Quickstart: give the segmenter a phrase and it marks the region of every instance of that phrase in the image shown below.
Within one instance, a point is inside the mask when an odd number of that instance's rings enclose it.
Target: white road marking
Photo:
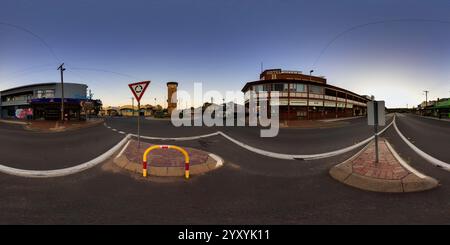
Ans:
[[[95,166],[100,163],[104,162],[110,157],[119,149],[131,138],[128,134],[127,136],[122,139],[122,140],[109,150],[101,155],[87,162],[72,167],[60,169],[52,170],[26,170],[14,168],[2,165],[0,165],[0,172],[7,174],[12,175],[23,177],[34,178],[41,178],[58,177],[65,176],[77,173],[86,170]]]
[[[126,144],[115,158],[119,158],[127,148],[129,145],[131,141],[132,140],[128,140],[128,142]]]
[[[117,129],[112,129],[112,131],[117,132]]]
[[[223,160],[222,158],[212,153],[209,153],[209,156],[215,160],[216,160],[216,168],[223,166],[224,161]]]
[[[450,164],[447,163],[435,158],[421,150],[409,141],[400,131],[397,126],[395,120],[395,116],[394,118],[394,127],[396,130],[398,134],[407,145],[414,151],[423,158],[429,162],[436,166],[442,167],[444,169],[448,171],[450,171]]]
[[[161,137],[143,136],[141,134],[140,138],[146,139],[157,140],[172,140],[177,141],[192,140],[209,137],[219,135],[220,133],[220,131],[209,134],[196,136],[180,137],[175,137],[171,138],[165,137]],[[131,134],[131,136],[136,137],[138,136],[135,134]]]
[[[385,141],[386,145],[390,151],[391,151],[394,156],[399,162],[402,166],[410,172],[416,175],[417,176],[422,179],[426,178],[427,177],[412,167],[402,159],[399,155],[393,148],[386,139]]]
[[[226,134],[218,130],[217,132],[209,134],[197,136],[183,137],[174,138],[162,137],[142,136],[140,137],[144,139],[157,140],[170,140],[179,141],[188,140],[192,140],[209,137],[221,134],[225,138],[239,146],[255,153],[273,158],[288,160],[297,160],[295,159],[311,160],[331,157],[342,154],[355,149],[368,143],[374,138],[374,135],[360,142],[350,146],[337,150],[329,152],[314,154],[300,155],[279,153],[263,150],[246,144],[233,138]],[[393,119],[392,122],[383,129],[377,133],[380,135],[394,123]],[[135,133],[130,135],[134,137],[138,137]]]
[[[117,144],[109,150],[96,158],[87,162],[71,167],[62,169],[50,170],[26,170],[14,168],[3,165],[0,164],[0,172],[7,174],[23,177],[36,178],[45,178],[66,176],[80,172],[90,168],[106,160],[110,157],[125,144],[133,137],[138,137],[133,134],[128,134]],[[204,135],[196,136],[173,138],[171,138],[140,136],[145,139],[168,140],[190,140],[214,136],[219,134],[236,144],[246,149],[259,154],[275,158],[293,160],[300,158],[302,159],[309,160],[329,157],[344,153],[354,149],[367,143],[375,137],[372,136],[365,140],[351,146],[330,152],[317,154],[303,155],[297,155],[276,153],[267,151],[250,146],[236,140],[222,132],[219,131],[214,133]],[[216,166],[220,166],[223,165],[223,160],[216,155],[210,153],[210,156],[215,159],[219,159]],[[381,134],[393,124],[396,128],[395,121],[395,116],[391,123],[378,133],[379,136]],[[119,157],[123,152],[126,147],[119,153]],[[403,135],[400,134],[404,140],[406,140]],[[113,131],[117,131],[116,129],[112,129]]]
[[[314,154],[302,155],[287,154],[271,152],[254,147],[241,142],[229,136],[224,133],[219,131],[221,135],[234,143],[248,150],[258,154],[274,158],[289,160],[303,159],[304,160],[311,160],[331,157],[348,152],[370,142],[374,137],[374,135],[354,145],[330,152]],[[378,133],[378,135],[382,134],[386,130],[393,124],[393,120],[392,122]]]
[[[126,133],[122,131],[118,131],[118,133],[123,134],[124,134]]]

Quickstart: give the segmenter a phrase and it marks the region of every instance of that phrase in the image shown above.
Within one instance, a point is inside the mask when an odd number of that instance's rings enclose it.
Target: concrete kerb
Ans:
[[[360,189],[369,191],[393,193],[412,192],[425,191],[439,186],[439,182],[435,179],[421,173],[405,162],[386,140],[385,141],[388,149],[402,166],[404,168],[410,173],[402,179],[378,179],[360,175],[353,172],[353,168],[352,161],[356,158],[370,146],[370,144],[366,145],[362,150],[343,162],[333,167],[329,170],[329,174],[336,180],[347,185]]]
[[[28,123],[26,122],[21,121],[5,120],[0,120],[0,123],[12,124],[21,125],[28,125]]]
[[[409,192],[422,191],[434,188],[439,185],[439,181],[431,177],[425,175],[420,172],[412,167],[405,161],[401,157],[389,143],[386,139],[386,145],[393,155],[397,160],[405,169],[411,173],[409,175],[402,179],[403,191],[405,192]]]
[[[190,165],[190,175],[199,175],[214,170],[223,166],[224,160],[220,157],[212,153],[207,153],[208,155],[206,162],[200,164]],[[141,162],[132,162],[128,159],[124,153],[128,146],[131,141],[129,139],[128,142],[122,149],[119,154],[115,157],[113,161],[117,166],[126,170],[132,173],[138,174],[140,177],[142,174],[142,166]],[[185,171],[184,166],[176,167],[150,166],[147,166],[148,171],[149,175],[153,176],[166,177],[170,177],[185,176]]]

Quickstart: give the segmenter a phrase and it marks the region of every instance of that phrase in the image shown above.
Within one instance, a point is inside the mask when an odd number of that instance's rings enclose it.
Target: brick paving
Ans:
[[[172,149],[154,149],[148,156],[148,165],[158,167],[184,167],[185,163],[184,157],[182,153],[176,150]],[[141,142],[141,146],[139,150],[137,147],[137,141],[132,140],[129,145],[125,152],[123,153],[129,161],[138,163],[142,163],[142,158],[144,153],[147,148],[154,145],[146,142]],[[203,164],[207,162],[209,155],[205,152],[200,150],[184,147],[184,149],[188,152],[190,159],[190,165],[194,165]]]
[[[380,179],[393,180],[398,180],[406,177],[409,173],[396,159],[390,151],[386,145],[385,141],[380,139],[379,142],[379,162],[375,164],[375,144],[373,143],[355,159],[351,161],[353,170],[353,173],[368,177]]]

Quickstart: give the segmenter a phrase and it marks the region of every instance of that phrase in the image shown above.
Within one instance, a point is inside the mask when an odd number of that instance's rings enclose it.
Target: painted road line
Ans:
[[[126,142],[132,137],[128,135],[113,147],[106,152],[92,160],[72,167],[62,169],[50,170],[26,170],[9,167],[4,165],[0,165],[0,172],[7,174],[12,175],[23,177],[34,178],[45,178],[66,176],[68,175],[75,174],[93,167],[100,163],[104,162],[110,157],[126,143]]]
[[[115,158],[119,158],[127,148],[129,145],[131,141],[132,140],[128,140],[128,142],[126,144]]]
[[[209,134],[196,136],[180,137],[169,138],[167,137],[161,137],[143,136],[139,136],[144,139],[157,140],[172,140],[176,141],[193,140],[203,138],[205,138],[218,135],[220,134],[220,131]],[[138,136],[135,134],[131,134],[131,136],[136,137]]]
[[[117,132],[117,129],[112,129],[112,131]]]
[[[118,133],[123,134],[124,134],[126,133],[122,131],[118,131]]]
[[[397,126],[395,120],[395,116],[394,118],[394,129],[395,127],[397,133],[408,146],[419,155],[426,160],[436,166],[438,166],[448,171],[450,171],[450,164],[447,163],[435,158],[421,150],[409,141],[401,132]]]
[[[273,152],[260,149],[246,144],[233,138],[226,134],[221,131],[217,131],[217,132],[209,134],[196,136],[182,137],[176,137],[172,138],[164,137],[140,136],[144,139],[155,140],[172,140],[176,141],[193,140],[219,135],[221,135],[225,138],[239,146],[255,153],[273,158],[288,160],[312,160],[326,158],[342,154],[351,151],[364,145],[370,142],[374,137],[374,135],[356,144],[337,150],[329,152],[323,153],[303,155],[288,154],[280,153]],[[390,127],[394,122],[395,116],[394,114],[394,118],[389,125],[388,125],[377,133],[380,135]],[[137,137],[137,134],[129,134],[133,137]],[[117,131],[114,128],[113,131]]]
[[[215,160],[216,160],[216,168],[223,166],[224,161],[223,160],[222,158],[212,153],[209,153],[209,156]]]
[[[387,140],[385,140],[386,145],[393,155],[402,166],[410,172],[414,174],[420,178],[423,179],[427,177],[412,167],[402,159],[399,155],[393,148]]]
[[[248,150],[258,154],[274,158],[282,159],[287,160],[311,160],[331,157],[337,155],[342,154],[355,149],[368,143],[374,138],[374,135],[354,145],[330,152],[314,154],[302,155],[287,154],[281,153],[272,152],[260,149],[246,144],[235,139],[220,131],[219,132],[222,136],[234,143]],[[382,134],[386,130],[392,125],[394,121],[393,121],[378,133],[378,135]]]

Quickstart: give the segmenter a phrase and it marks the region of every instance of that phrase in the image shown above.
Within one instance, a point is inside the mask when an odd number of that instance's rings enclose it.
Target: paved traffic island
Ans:
[[[148,175],[155,176],[171,177],[180,176],[185,176],[185,159],[182,153],[174,149],[155,149],[148,154],[147,167]],[[143,170],[143,155],[147,148],[155,145],[143,141],[138,149],[138,144],[136,140],[130,140],[121,153],[114,159],[114,163],[119,167],[142,176]],[[219,157],[217,155],[193,148],[182,147],[188,154],[190,159],[189,166],[189,171],[190,175],[199,175],[217,169],[223,165],[223,160]]]
[[[395,151],[385,139],[381,138],[379,141],[379,162],[375,163],[375,145],[373,141],[352,157],[344,162],[337,165],[331,168],[329,173],[335,179],[350,186],[369,191],[394,193],[409,192],[414,192],[428,190],[436,187],[440,184],[436,179],[422,174],[407,164]]]

